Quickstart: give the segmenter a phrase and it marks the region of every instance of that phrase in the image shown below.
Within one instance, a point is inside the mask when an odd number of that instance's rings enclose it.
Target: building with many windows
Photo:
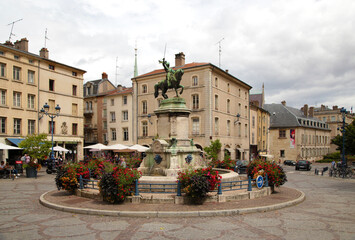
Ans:
[[[76,159],[82,159],[83,155],[82,151],[84,138],[83,129],[83,76],[86,71],[63,64],[49,59],[49,53],[46,48],[42,48],[39,55],[28,52],[28,40],[24,38],[12,44],[10,41],[0,45],[0,142],[11,145],[16,145],[28,135],[33,134],[44,133],[48,133],[48,140],[51,140],[51,119],[46,116],[39,118],[39,111],[45,103],[48,103],[50,112],[54,112],[54,109],[58,104],[61,108],[60,115],[54,119],[54,139],[55,145],[60,145],[70,150],[68,157]],[[14,160],[20,152],[11,152],[0,154],[3,159]]]
[[[329,153],[330,149],[330,133],[331,131],[328,124],[314,117],[313,112],[309,110],[307,105],[301,110],[287,106],[285,100],[280,104],[265,104],[264,107],[271,115],[270,120],[270,153],[275,156],[275,160],[281,160],[282,163],[285,160],[293,160],[306,159],[312,161],[321,160],[325,154]]]
[[[101,79],[89,81],[84,84],[84,126],[85,142],[85,146],[94,144],[99,143],[108,144],[108,121],[112,121],[115,117],[114,115],[110,115],[107,110],[107,100],[105,96],[115,91],[116,89],[114,85],[108,80],[108,76],[106,73],[102,73],[102,77]]]
[[[133,132],[133,119],[132,108],[133,88],[126,88],[119,85],[116,90],[110,93],[105,96],[107,108],[107,111],[109,118],[107,122],[107,128],[108,134],[107,139],[108,145],[118,144],[130,145],[134,145]]]
[[[209,145],[212,140],[220,139],[222,146],[222,150],[229,152],[232,159],[249,159],[249,91],[252,87],[225,71],[210,63],[189,63],[185,64],[185,56],[183,53],[175,54],[175,65],[174,69],[184,69],[181,84],[185,87],[181,97],[185,99],[187,108],[191,109],[191,113],[189,117],[189,138],[193,139],[196,146],[201,149]],[[159,107],[160,101],[163,99],[160,94],[155,100],[154,95],[154,85],[165,78],[165,73],[164,69],[160,69],[132,78],[134,94],[133,95],[134,135],[135,142],[142,145],[148,145],[152,143],[152,138],[157,137],[157,117],[154,112]],[[167,93],[171,99],[176,93],[170,89]]]

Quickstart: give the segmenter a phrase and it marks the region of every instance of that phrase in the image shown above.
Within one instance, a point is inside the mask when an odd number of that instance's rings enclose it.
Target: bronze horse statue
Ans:
[[[168,97],[166,93],[168,89],[175,89],[176,95],[177,98],[179,96],[178,91],[179,88],[181,88],[180,95],[183,93],[184,86],[180,84],[182,76],[184,73],[183,69],[174,70],[171,68],[169,68],[169,63],[165,61],[165,59],[162,60],[164,61],[158,61],[163,64],[164,68],[167,73],[165,79],[158,82],[154,87],[155,91],[154,95],[156,99],[157,98],[159,94],[159,89],[163,92],[161,93],[164,98],[165,99],[169,98]]]

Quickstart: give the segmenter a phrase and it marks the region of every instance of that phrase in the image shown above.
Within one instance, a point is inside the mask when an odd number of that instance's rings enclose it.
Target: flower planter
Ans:
[[[37,178],[37,169],[35,168],[27,167],[26,170],[26,177],[29,178]]]

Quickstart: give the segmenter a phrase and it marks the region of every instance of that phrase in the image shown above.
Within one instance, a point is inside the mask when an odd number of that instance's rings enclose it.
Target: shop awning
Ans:
[[[25,139],[23,138],[5,138],[13,144],[17,146],[18,146],[19,143]]]

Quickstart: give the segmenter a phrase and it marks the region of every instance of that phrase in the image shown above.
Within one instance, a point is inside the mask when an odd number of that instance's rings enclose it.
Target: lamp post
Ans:
[[[342,166],[344,167],[346,166],[345,151],[345,122],[346,114],[346,110],[343,106],[340,111],[342,115],[343,120],[342,133],[343,137],[342,154]]]
[[[53,119],[56,117],[58,117],[61,109],[58,103],[56,107],[55,106],[55,111],[54,113],[50,113],[49,110],[50,107],[49,106],[47,103],[45,103],[39,113],[39,119],[40,119],[45,115],[46,115],[51,118],[51,137],[52,145],[50,158],[53,164],[54,164],[55,159],[54,156],[53,145],[54,147],[53,136],[54,127],[53,124]]]

